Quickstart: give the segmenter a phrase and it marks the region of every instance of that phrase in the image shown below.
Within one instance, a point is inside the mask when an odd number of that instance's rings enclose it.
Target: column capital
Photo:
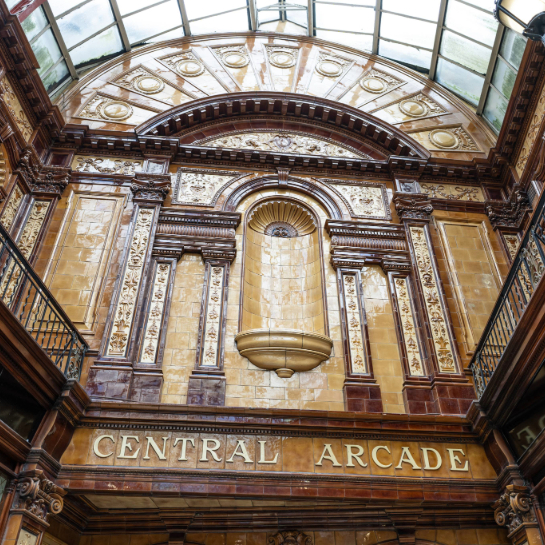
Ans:
[[[532,526],[537,526],[537,522],[531,497],[526,486],[506,485],[505,491],[502,495],[493,505],[495,521],[499,526],[506,526],[509,538],[523,527]]]
[[[429,196],[422,193],[413,193],[395,192],[393,198],[394,205],[398,215],[401,220],[410,220],[429,221],[431,215],[433,211],[433,207]]]
[[[145,173],[137,173],[135,180],[130,187],[134,197],[134,201],[140,204],[162,204],[170,191],[171,185],[171,180],[170,175]]]
[[[510,200],[506,202],[502,201],[489,201],[486,203],[485,210],[494,229],[495,230],[501,227],[520,230],[527,212],[531,211],[531,207],[527,193],[521,187],[516,187],[511,195]]]

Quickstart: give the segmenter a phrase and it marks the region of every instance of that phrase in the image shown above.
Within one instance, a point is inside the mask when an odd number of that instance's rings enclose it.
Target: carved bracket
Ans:
[[[499,526],[506,526],[510,535],[517,531],[522,526],[528,524],[537,524],[531,498],[526,487],[514,485],[508,485],[504,494],[493,504],[495,521]]]
[[[393,197],[393,201],[398,215],[401,220],[407,219],[425,221],[429,221],[433,208],[431,201],[427,195],[418,193],[406,193],[396,192]]]
[[[32,193],[38,195],[49,195],[60,196],[69,183],[70,179],[71,169],[51,166],[42,166],[31,147],[26,147],[23,151],[16,168],[16,172],[20,174],[29,187]]]
[[[56,485],[51,481],[45,478],[41,470],[31,470],[33,471],[24,472],[19,475],[16,489],[16,493],[12,508],[12,512],[28,515],[34,520],[48,526],[48,520],[49,516],[59,514],[63,508],[63,497],[67,492]]]
[[[485,210],[495,231],[500,227],[517,229],[521,228],[524,219],[527,212],[531,211],[531,206],[526,192],[518,186],[513,192],[508,202],[492,201],[486,204]]]

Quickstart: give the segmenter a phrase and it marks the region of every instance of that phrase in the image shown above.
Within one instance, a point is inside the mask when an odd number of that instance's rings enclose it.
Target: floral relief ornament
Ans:
[[[135,174],[137,168],[141,167],[142,163],[140,161],[136,161],[124,159],[115,159],[79,156],[76,157],[77,165],[74,170],[78,172],[94,172],[110,174],[127,175],[131,175]]]
[[[0,92],[2,99],[26,141],[28,142],[32,134],[33,130],[32,126],[26,114],[23,109],[19,100],[13,89],[11,84],[5,76],[4,78],[0,80]]]
[[[219,171],[195,171],[184,169],[179,169],[177,174],[173,175],[174,181],[174,187],[173,204],[184,204],[205,206],[214,204],[215,197],[220,189],[240,175],[240,173]]]
[[[421,227],[410,226],[410,231],[416,259],[420,282],[422,287],[425,303],[440,371],[447,373],[454,373],[456,370],[455,365],[455,361],[447,327],[446,317],[441,302],[430,253],[427,242],[424,229]]]
[[[121,291],[114,318],[112,332],[110,336],[107,355],[112,356],[125,356],[136,303],[144,262],[148,247],[151,228],[155,210],[140,208],[130,246],[128,260],[121,285]]]
[[[390,212],[386,204],[388,202],[385,187],[382,185],[360,185],[332,184],[337,191],[344,197],[355,216],[377,218],[390,219]]]
[[[366,362],[363,341],[361,315],[356,283],[356,275],[343,275],[344,292],[346,304],[348,336],[352,373],[359,374],[364,374],[368,372]]]
[[[210,282],[206,315],[206,325],[204,335],[203,357],[202,366],[211,367],[217,366],[218,346],[219,339],[220,321],[222,305],[223,284],[224,280],[224,271],[223,267],[211,267]]]

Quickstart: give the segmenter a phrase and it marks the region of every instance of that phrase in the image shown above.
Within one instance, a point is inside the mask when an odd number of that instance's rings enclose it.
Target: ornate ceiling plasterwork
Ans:
[[[194,142],[198,144],[216,147],[238,149],[252,149],[266,151],[273,151],[285,153],[296,153],[300,155],[314,155],[336,157],[370,158],[370,157],[347,146],[342,146],[322,138],[310,136],[303,133],[281,131],[266,130],[262,131],[242,131],[238,133],[232,133],[219,137],[213,137]]]
[[[104,64],[83,78],[64,98],[64,113],[69,123],[88,124],[91,129],[106,129],[112,124],[119,125],[116,130],[135,131],[139,133],[161,116],[153,116],[172,104],[192,105],[221,94],[216,102],[225,101],[227,111],[211,104],[182,122],[178,130],[173,126],[166,135],[177,133],[186,127],[231,115],[231,108],[226,93],[291,93],[309,103],[309,97],[342,104],[363,114],[370,113],[390,126],[394,125],[439,157],[446,157],[453,151],[467,159],[486,152],[495,145],[495,137],[483,123],[469,108],[443,88],[418,74],[384,59],[378,59],[350,48],[310,38],[262,33],[251,38],[243,34],[229,34],[193,37],[161,44],[152,45],[136,50],[121,62],[130,67],[120,74],[121,61],[117,59]],[[343,128],[354,123],[341,117],[334,118],[327,113],[331,106],[324,106],[325,110],[305,109],[303,115],[313,122],[317,121]],[[255,114],[257,105],[238,112],[233,102],[232,114],[242,116]],[[357,126],[359,137],[373,141],[373,131]],[[80,106],[91,88],[97,93],[84,107]],[[374,142],[390,141],[390,137],[375,135]],[[172,115],[184,115],[177,106],[172,109]],[[279,94],[277,100],[292,100]]]

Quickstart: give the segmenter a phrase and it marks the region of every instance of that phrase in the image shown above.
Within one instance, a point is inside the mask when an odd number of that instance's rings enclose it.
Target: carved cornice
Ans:
[[[63,508],[63,497],[66,493],[63,489],[46,478],[41,470],[32,470],[20,474],[17,479],[16,493],[11,512],[26,515],[42,525],[49,526],[48,522],[49,516],[59,514]]]
[[[512,193],[510,200],[508,202],[494,201],[489,201],[486,205],[485,210],[489,218],[492,225],[495,230],[500,227],[520,229],[522,225],[526,215],[531,209],[527,193],[518,186]]]
[[[420,193],[407,193],[395,192],[393,199],[394,205],[398,215],[401,220],[412,220],[429,221],[433,208],[431,201],[427,195]]]
[[[508,485],[504,494],[493,505],[495,521],[498,525],[507,527],[509,537],[523,526],[532,525],[537,525],[536,518],[531,498],[526,487],[514,485]]]
[[[27,184],[33,194],[40,195],[45,195],[60,196],[70,181],[70,177],[71,169],[51,166],[43,166],[40,160],[37,156],[32,148],[28,145],[23,151],[20,157],[15,172],[20,174]]]
[[[133,194],[135,202],[154,204],[161,204],[163,203],[171,188],[171,180],[169,175],[144,173],[137,173],[134,181],[131,185],[131,190]]]

